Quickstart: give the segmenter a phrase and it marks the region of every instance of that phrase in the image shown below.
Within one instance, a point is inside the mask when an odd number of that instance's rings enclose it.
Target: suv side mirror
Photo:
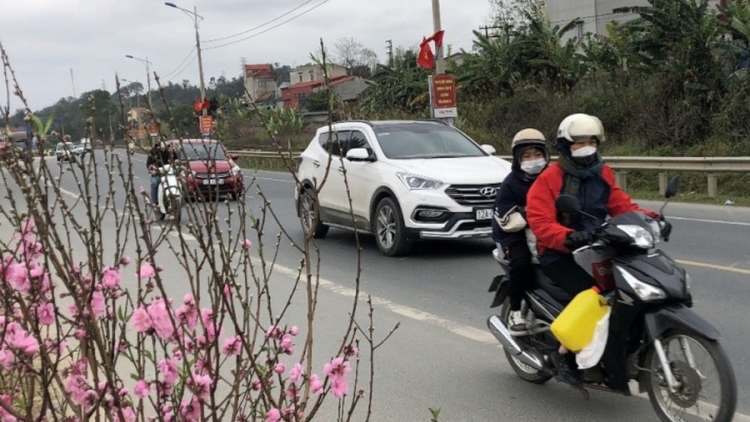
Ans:
[[[348,150],[346,154],[346,158],[351,161],[375,161],[371,157],[369,151],[365,148],[354,148],[349,150]]]
[[[555,207],[557,211],[562,213],[571,214],[580,213],[581,209],[580,201],[574,196],[566,194],[562,194],[558,196],[555,202]]]
[[[496,149],[491,145],[487,144],[484,144],[480,146],[484,151],[491,155],[493,155],[496,153]]]
[[[239,159],[239,155],[235,154],[231,154],[230,156],[229,154],[229,158],[233,161],[237,161]]]

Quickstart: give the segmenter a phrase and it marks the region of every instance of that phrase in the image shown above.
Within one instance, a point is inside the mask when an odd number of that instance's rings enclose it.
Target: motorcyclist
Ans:
[[[573,297],[579,293],[592,287],[596,281],[573,260],[572,251],[589,243],[592,239],[592,231],[609,216],[613,217],[631,211],[641,211],[652,217],[658,217],[656,213],[642,209],[616,184],[613,169],[603,162],[598,150],[605,137],[603,125],[597,117],[585,114],[573,114],[562,121],[558,129],[556,144],[559,160],[540,175],[530,189],[527,198],[527,220],[537,240],[540,265],[545,274]],[[576,357],[561,346],[560,350],[551,354],[550,359],[564,382],[580,388],[582,384],[580,372],[574,368]],[[558,214],[555,208],[555,200],[561,193],[575,196],[579,199],[582,211],[595,217],[598,221],[580,214]]]
[[[155,143],[149,152],[146,165],[151,176],[151,199],[153,204],[158,204],[158,187],[160,180],[159,168],[165,165],[173,165],[177,157],[174,149],[170,148],[168,143],[166,137],[162,137],[159,143]]]
[[[509,262],[509,286],[508,295],[510,303],[509,329],[512,335],[526,335],[534,324],[521,312],[521,307],[524,291],[534,283],[534,270],[531,262],[536,259],[536,243],[525,219],[526,198],[529,188],[540,173],[548,166],[550,158],[544,135],[538,130],[529,128],[519,131],[514,137],[512,143],[513,160],[511,173],[506,177],[496,196],[494,210],[494,217],[492,222],[493,236],[498,248],[503,251]]]

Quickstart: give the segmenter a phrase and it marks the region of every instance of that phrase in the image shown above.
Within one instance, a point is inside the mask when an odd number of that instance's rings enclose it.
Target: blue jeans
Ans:
[[[151,195],[152,203],[156,205],[158,205],[158,186],[160,182],[160,176],[158,175],[151,175]]]

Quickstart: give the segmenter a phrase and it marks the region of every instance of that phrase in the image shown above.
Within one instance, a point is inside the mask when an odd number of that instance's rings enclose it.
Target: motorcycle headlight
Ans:
[[[618,266],[617,268],[625,280],[643,302],[648,302],[665,299],[667,294],[661,289],[641,281],[626,270]]]
[[[632,245],[642,248],[647,249],[654,247],[655,243],[654,237],[650,231],[640,226],[634,225],[618,225],[617,228],[621,230],[630,236],[632,241]]]
[[[408,189],[413,190],[418,190],[437,189],[443,185],[443,182],[438,180],[429,178],[422,176],[415,175],[407,173],[398,173],[397,175],[401,181],[405,184]]]
[[[235,165],[236,166],[232,167],[231,172],[232,175],[237,175],[241,173],[241,168],[239,166]]]

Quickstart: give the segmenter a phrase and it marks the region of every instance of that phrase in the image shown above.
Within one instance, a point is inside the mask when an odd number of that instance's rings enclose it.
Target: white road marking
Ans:
[[[444,329],[471,340],[487,344],[497,344],[498,342],[490,332],[478,329],[474,327],[461,324],[421,310],[407,306],[401,305],[379,297],[370,295],[374,306],[378,306],[413,320],[426,323]],[[357,290],[337,284],[324,278],[320,278],[319,283],[322,288],[345,297],[353,298]],[[298,271],[294,269],[275,264],[273,270],[293,278],[298,277]],[[360,300],[366,300],[368,293],[360,290],[359,294]],[[253,262],[260,263],[259,259],[253,257]]]
[[[721,220],[705,219],[682,217],[668,216],[666,220],[680,220],[697,222],[718,224],[733,225],[750,227],[750,223],[743,222],[723,221]]]
[[[275,182],[287,183],[292,184],[296,182],[293,180],[278,179],[274,178],[262,177],[255,177],[256,181],[257,180],[274,181]],[[250,174],[246,177],[251,177],[252,179],[252,174]]]

